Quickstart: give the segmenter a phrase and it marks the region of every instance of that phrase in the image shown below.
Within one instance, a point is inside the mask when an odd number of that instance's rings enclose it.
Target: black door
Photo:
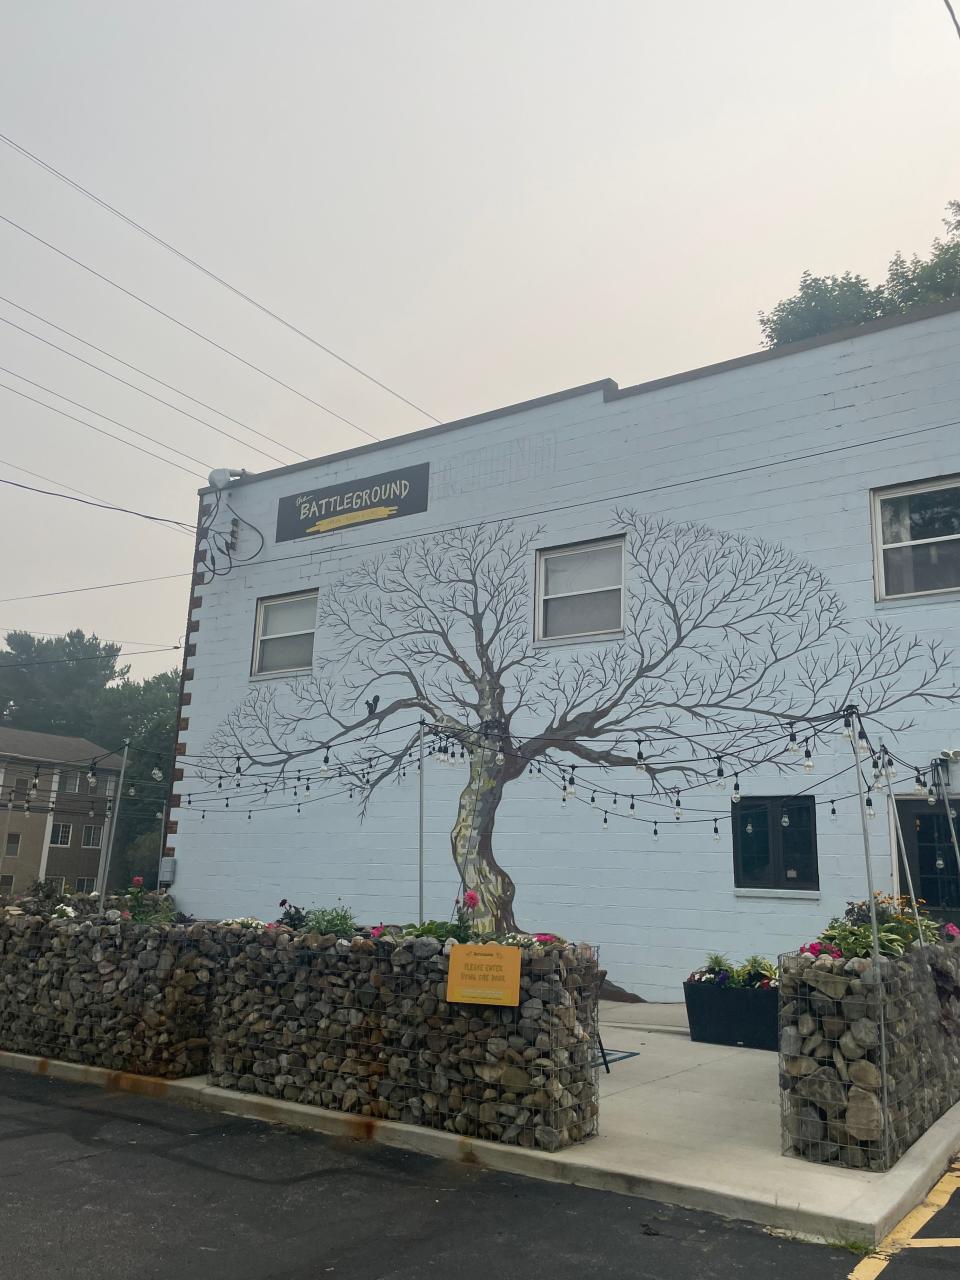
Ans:
[[[897,802],[906,852],[917,897],[925,901],[927,909],[934,918],[960,924],[960,877],[955,849],[951,838],[949,822],[942,801],[931,807],[926,801],[902,801]],[[900,876],[902,893],[907,893],[907,882],[901,859]],[[951,799],[951,812],[960,811],[960,802]],[[960,836],[960,820],[954,817],[954,827]]]

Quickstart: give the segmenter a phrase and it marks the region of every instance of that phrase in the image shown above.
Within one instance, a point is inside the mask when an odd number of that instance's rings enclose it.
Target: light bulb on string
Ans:
[[[914,794],[918,796],[923,796],[926,789],[924,780],[919,770],[915,773]]]
[[[643,773],[646,769],[645,758],[642,749],[642,740],[637,739],[637,759],[635,768],[637,773]]]
[[[936,803],[936,794],[933,787],[929,786],[927,789],[927,801],[930,806],[934,806]]]
[[[935,867],[937,871],[942,871],[945,867],[945,862],[942,855],[938,854],[935,861]]]
[[[325,750],[320,770],[321,773],[327,773],[330,763],[330,758],[329,749],[325,747]],[[431,745],[431,755],[432,753],[432,743]]]
[[[868,788],[868,793],[865,799],[866,817],[871,820],[875,819],[875,810],[872,798]]]
[[[835,802],[831,800],[829,815],[832,821],[836,822],[838,817],[835,805]]]
[[[91,760],[87,775],[87,781],[91,789],[96,787],[97,782],[96,761],[95,759]]]
[[[466,750],[462,741],[460,747],[460,760],[463,761],[466,759]]]
[[[849,714],[845,713],[843,717],[843,726],[842,730],[843,736],[849,740],[853,738],[852,725],[852,720]]]
[[[814,762],[808,739],[805,739],[804,750],[803,768],[805,772],[812,773],[814,769]]]
[[[567,787],[568,791],[571,796],[575,796],[575,766],[570,766],[568,779],[567,780]]]
[[[252,811],[248,809],[247,819],[249,822],[252,818]]]
[[[543,774],[542,773],[542,768],[540,762],[538,762],[536,771],[538,776]]]
[[[24,800],[24,817],[28,819],[31,815],[31,809],[30,805],[29,800]]]
[[[741,799],[741,793],[738,773],[734,773],[734,783],[732,793],[732,802],[737,805]]]
[[[229,796],[225,799],[225,809],[229,809],[230,805]]]
[[[797,754],[799,750],[798,740],[794,724],[791,723],[789,727],[789,733],[787,749],[790,754]]]
[[[191,794],[188,794],[186,800],[186,806],[191,808],[192,804],[192,798]]]
[[[865,731],[861,724],[857,734],[857,742],[858,752],[862,758],[866,756],[870,753],[868,740]]]
[[[37,766],[35,770],[30,789],[31,795],[36,795],[39,787],[39,770]]]
[[[630,803],[629,808],[631,812],[635,811],[636,807],[635,803],[635,799],[632,794],[630,797]]]
[[[206,812],[204,809],[201,814],[201,820],[205,822],[206,816]]]
[[[499,766],[504,764],[505,759],[504,754],[502,749],[498,748],[495,757],[495,764]]]
[[[885,776],[892,781],[896,776],[896,767],[893,759],[889,752],[887,752],[884,761],[884,770]]]
[[[162,821],[163,819],[163,811],[157,811],[155,814],[155,819]]]
[[[679,821],[683,815],[679,790],[676,796],[674,808],[674,816],[676,821]]]
[[[87,816],[91,818],[95,817],[95,808],[91,805],[88,809]]]
[[[659,834],[658,825],[657,821],[654,821],[652,834],[654,841],[659,840]]]
[[[151,770],[150,777],[156,782],[163,782],[163,773],[159,755],[157,755],[155,764]],[[239,756],[237,772],[240,772],[239,767]]]
[[[531,760],[528,767],[528,776],[532,777],[534,773],[533,764],[532,760]]]
[[[301,815],[301,806],[299,802],[298,803],[296,807],[296,811],[297,815]]]
[[[612,802],[613,806],[617,806],[618,802],[618,792],[613,794]]]
[[[218,778],[217,787],[217,791],[222,791],[223,787],[223,778],[222,776]]]
[[[754,830],[752,822],[748,820],[748,821],[745,827],[745,833],[748,835],[752,835]]]
[[[880,779],[882,775],[880,758],[875,755],[872,760],[872,771],[874,783],[877,783]]]
[[[715,842],[720,842],[720,833],[717,821],[715,818],[713,825],[713,838]]]
[[[722,792],[725,788],[725,776],[722,759],[718,754],[717,758],[717,766],[715,784],[717,790]]]
[[[590,804],[595,806],[596,800],[596,794],[595,790],[591,792],[590,800]]]
[[[128,797],[132,797],[136,796],[136,790],[135,786],[131,784],[127,789],[127,793]]]
[[[602,829],[605,833],[608,829],[609,825],[608,820],[608,816],[606,811],[604,811],[603,819],[602,824]]]
[[[269,793],[269,788],[267,784],[264,784],[263,791],[264,796],[266,797]]]
[[[790,821],[789,814],[784,810],[781,815],[780,821],[780,825],[784,828],[788,828],[790,825]]]

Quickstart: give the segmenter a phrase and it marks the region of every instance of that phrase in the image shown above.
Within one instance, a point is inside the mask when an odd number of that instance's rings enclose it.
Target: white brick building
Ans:
[[[201,495],[222,575],[195,586],[170,840],[178,903],[195,914],[275,916],[281,896],[306,905],[345,901],[365,923],[414,920],[418,909],[419,772],[411,756],[421,716],[474,754],[448,768],[430,760],[424,774],[425,912],[447,918],[463,875],[501,922],[516,925],[595,941],[612,978],[652,999],[679,999],[681,980],[708,950],[774,954],[808,939],[866,885],[851,747],[838,730],[806,721],[854,701],[866,711],[870,737],[920,767],[960,741],[960,664],[943,652],[957,645],[960,616],[960,307],[950,305],[626,389],[606,381],[232,483]],[[960,907],[960,889],[943,807],[915,794],[912,771],[900,765],[894,782],[918,888],[945,908]],[[874,793],[873,860],[878,888],[895,886],[891,813],[880,788]],[[477,653],[469,616],[476,582],[479,605],[487,657]],[[568,751],[574,715],[594,722],[612,694],[614,702]],[[638,738],[657,779],[634,769]],[[721,755],[726,791],[706,785]],[[800,753],[783,755],[793,714]],[[576,788],[564,803],[561,783],[574,765]],[[530,681],[518,710],[512,680]],[[237,516],[236,551],[222,551]],[[800,767],[807,738],[816,768]],[[597,769],[596,754],[622,762]],[[734,771],[743,800],[731,803]]]

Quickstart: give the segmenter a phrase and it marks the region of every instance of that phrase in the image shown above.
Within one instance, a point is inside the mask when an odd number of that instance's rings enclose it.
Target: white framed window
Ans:
[[[63,792],[69,794],[79,794],[81,787],[81,773],[75,772],[64,772],[59,789]]]
[[[66,823],[53,823],[51,830],[50,845],[60,847],[69,846],[72,835],[72,824]]]
[[[623,631],[623,575],[624,539],[619,538],[537,551],[535,639],[543,641],[619,636]]]
[[[85,878],[80,877],[75,879],[74,887],[77,893],[91,893],[95,891],[96,887],[96,878],[92,877]]]
[[[960,590],[960,476],[878,490],[872,492],[872,510],[877,598],[881,600],[910,596],[928,595]]]
[[[0,875],[0,893],[6,893],[12,891],[14,878],[12,874],[6,874],[4,875]]]
[[[107,776],[106,783],[106,795],[109,799],[114,796],[116,789],[116,784],[117,778],[111,774]]]
[[[89,824],[83,826],[81,847],[86,848],[101,848],[102,840],[103,829],[101,825]]]
[[[5,849],[5,856],[8,858],[15,858],[19,857],[21,837],[20,833],[8,833],[6,838]]]
[[[257,609],[252,672],[256,675],[269,675],[303,671],[312,669],[318,591],[313,591],[261,599],[257,603]]]

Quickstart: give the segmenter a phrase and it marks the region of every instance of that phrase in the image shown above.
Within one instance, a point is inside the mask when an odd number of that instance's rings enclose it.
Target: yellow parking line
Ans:
[[[907,1247],[960,1247],[960,1240],[915,1240],[916,1233],[924,1227],[949,1201],[954,1191],[960,1190],[960,1167],[955,1164],[934,1187],[921,1205],[912,1210],[885,1238],[875,1251],[861,1261],[849,1275],[848,1280],[877,1280],[894,1256]]]

